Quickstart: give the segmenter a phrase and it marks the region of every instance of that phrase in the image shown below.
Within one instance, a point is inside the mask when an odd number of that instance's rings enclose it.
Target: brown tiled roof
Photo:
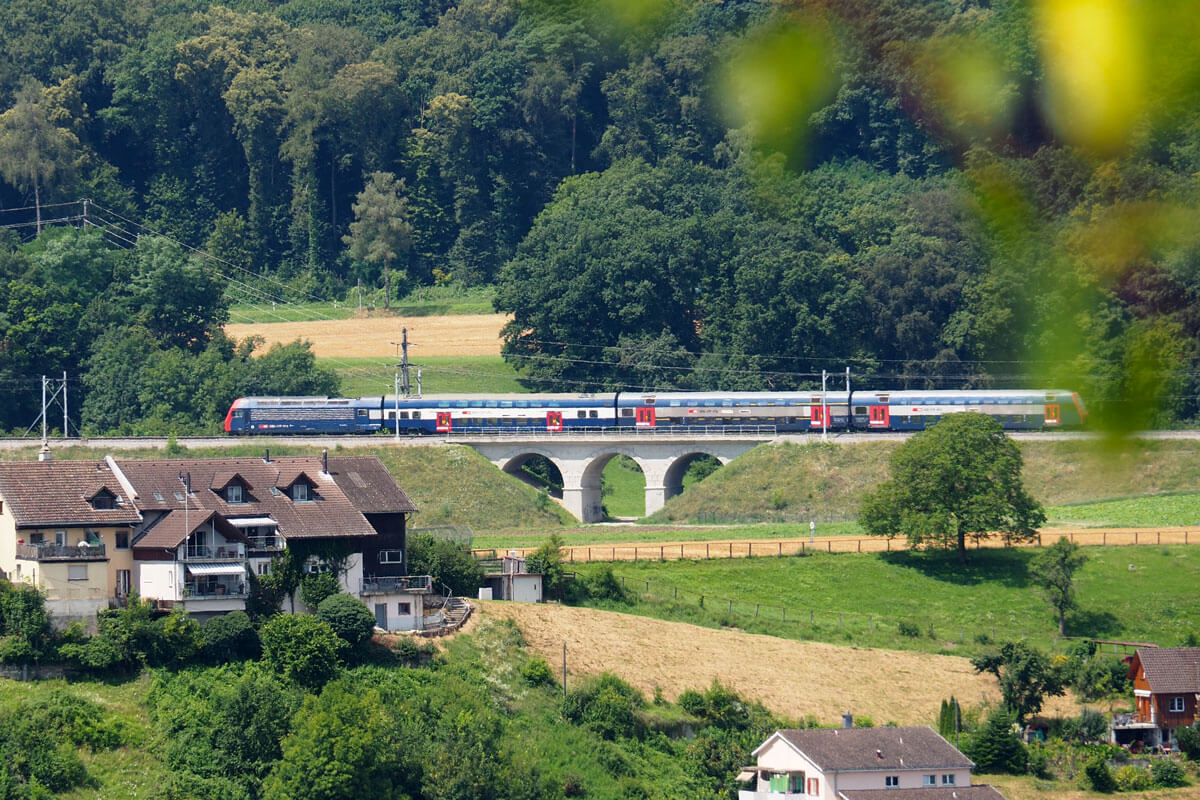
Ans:
[[[274,485],[279,489],[284,490],[296,483],[303,476],[310,485],[316,485],[317,481],[312,478],[302,467],[292,467],[285,470],[281,470]]]
[[[362,513],[412,513],[418,510],[408,496],[396,483],[379,459],[374,457],[353,456],[349,457],[332,457],[328,459],[329,471],[338,486]]]
[[[927,787],[899,789],[849,790],[840,791],[839,796],[848,800],[1005,800],[1004,796],[993,786],[983,784],[961,787]]]
[[[214,516],[214,511],[193,508],[186,512],[182,510],[171,512],[163,516],[146,531],[133,545],[137,548],[153,548],[170,549],[178,546],[193,532],[210,521]]]
[[[213,490],[218,491],[225,488],[237,477],[247,489],[253,489],[253,486],[237,471],[233,469],[222,469],[213,473],[209,486]],[[193,491],[198,487],[193,479]]]
[[[1200,647],[1182,647],[1180,648],[1139,648],[1134,655],[1140,663],[1152,693],[1191,693],[1200,692]]]
[[[822,770],[871,770],[972,768],[974,763],[928,726],[905,727],[780,730],[777,734],[807,757]]]
[[[189,507],[214,511],[223,516],[271,516],[278,524],[279,533],[287,539],[373,536],[376,532],[333,477],[322,473],[321,457],[281,457],[268,462],[255,458],[143,461],[119,461],[118,465],[136,490],[138,503],[147,500],[147,508],[183,509],[184,502],[174,494],[183,491],[178,474],[191,474],[193,493],[188,499]],[[249,485],[259,487],[247,493],[246,502],[229,504],[215,491],[199,487],[213,486],[215,477],[236,473]],[[294,502],[287,494],[270,492],[270,487],[279,486],[280,475],[296,475],[300,473],[309,476],[314,486],[314,498],[310,501]],[[150,502],[156,492],[164,497],[164,503]],[[378,463],[377,459],[367,458],[362,460]],[[382,474],[387,474],[379,463]],[[389,475],[387,480],[395,487]]]
[[[0,462],[0,496],[8,505],[18,525],[24,526],[43,525],[132,524],[141,520],[138,509],[122,492],[118,479],[103,461]],[[93,509],[89,500],[105,487],[117,497],[116,509]]]

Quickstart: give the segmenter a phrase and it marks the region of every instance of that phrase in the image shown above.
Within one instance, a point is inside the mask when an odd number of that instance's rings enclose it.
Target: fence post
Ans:
[[[755,611],[754,618],[757,618],[759,615],[759,604],[756,603],[756,607]]]
[[[781,540],[777,542],[778,546],[778,555],[781,556],[782,554],[782,542]]]
[[[680,557],[681,561],[684,557],[684,548],[683,544],[680,544]]]
[[[1107,534],[1107,530],[1102,533],[1102,545],[1106,545]]]
[[[649,593],[650,587],[650,580],[645,580],[646,586],[646,592]]]
[[[828,539],[830,540],[827,540],[827,552],[831,553],[832,551],[832,539]]]
[[[861,553],[862,551],[861,546],[862,540],[858,538],[857,543],[857,552]]]
[[[731,616],[732,612],[732,599],[728,599],[728,612]]]
[[[665,547],[665,546],[660,545],[660,561],[665,561],[664,551]]]
[[[732,558],[733,556],[732,552],[733,548],[733,543],[731,540],[728,544],[729,550],[729,558]]]
[[[813,610],[810,609],[810,625],[815,623],[814,622],[814,614]]]
[[[678,600],[678,586],[674,587],[674,600]]]
[[[706,542],[705,544],[706,560],[711,558],[709,550],[710,546],[710,543]]]

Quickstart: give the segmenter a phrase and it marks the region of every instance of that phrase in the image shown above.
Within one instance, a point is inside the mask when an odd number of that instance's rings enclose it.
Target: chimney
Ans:
[[[41,450],[38,455],[38,462],[45,462],[52,461],[54,457],[48,445],[48,443],[44,442]]]
[[[328,465],[328,450],[324,448],[322,456],[322,473],[329,474]]]
[[[847,711],[842,715],[842,725],[844,729],[848,729],[853,728],[853,716],[851,712]]]
[[[268,464],[271,463],[270,455],[269,452],[269,448],[265,448],[265,453],[263,461]]]

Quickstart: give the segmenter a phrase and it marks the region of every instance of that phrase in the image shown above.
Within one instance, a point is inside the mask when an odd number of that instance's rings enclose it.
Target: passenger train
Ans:
[[[460,432],[479,433],[621,429],[660,429],[754,427],[771,428],[778,432],[920,431],[950,413],[971,411],[987,414],[1011,431],[1081,428],[1088,415],[1079,394],[1061,390],[966,390],[960,391],[878,390],[843,392],[631,392],[572,394],[456,394],[413,396],[382,395],[353,398],[303,397],[253,397],[236,399],[224,419],[226,433],[255,435],[388,433],[427,434]]]

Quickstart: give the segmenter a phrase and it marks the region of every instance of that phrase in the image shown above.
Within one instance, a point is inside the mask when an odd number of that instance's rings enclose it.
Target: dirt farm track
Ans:
[[[266,348],[275,342],[288,343],[299,338],[311,342],[313,351],[318,358],[396,357],[397,349],[393,342],[400,342],[401,329],[407,329],[412,357],[429,356],[480,356],[499,355],[501,342],[498,334],[508,318],[500,314],[485,315],[424,316],[420,317],[375,317],[316,321],[243,324],[230,323],[225,326],[225,333],[235,340],[254,335],[264,337]]]

